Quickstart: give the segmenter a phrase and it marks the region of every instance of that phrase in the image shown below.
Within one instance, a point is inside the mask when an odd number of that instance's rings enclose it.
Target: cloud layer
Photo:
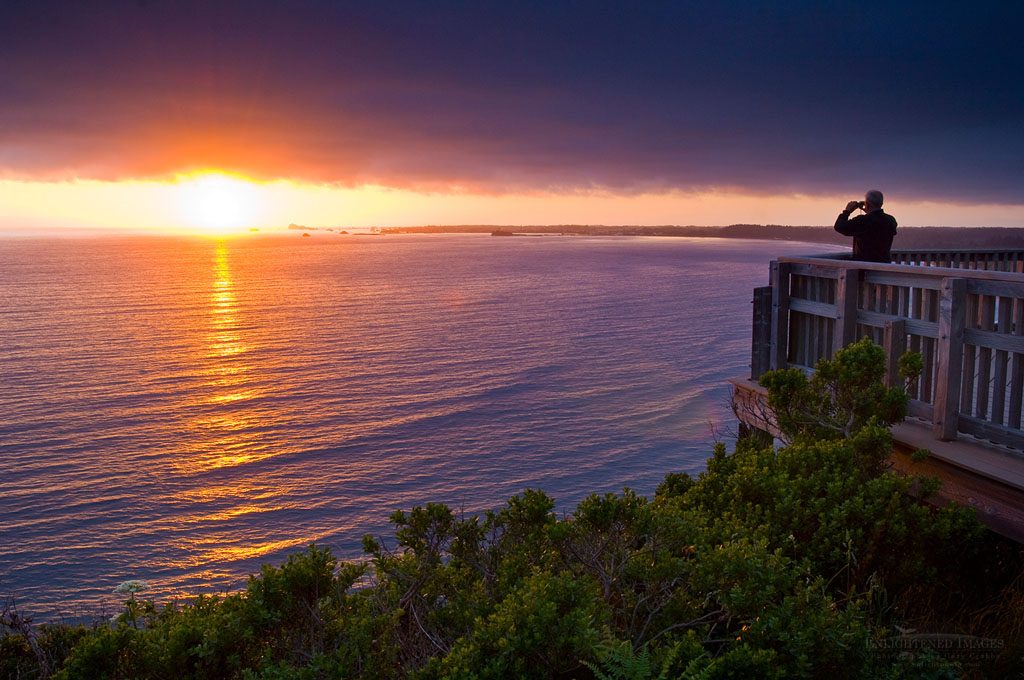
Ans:
[[[0,14],[0,175],[30,178],[153,178],[200,167],[216,167],[268,178],[425,188],[465,187],[477,191],[560,190],[601,187],[620,192],[729,188],[752,192],[851,193],[872,185],[913,198],[1024,204],[1024,54],[1019,36],[1024,10],[1013,2],[990,7],[935,3],[824,8],[825,3],[489,3],[299,2],[271,3],[4,3]]]

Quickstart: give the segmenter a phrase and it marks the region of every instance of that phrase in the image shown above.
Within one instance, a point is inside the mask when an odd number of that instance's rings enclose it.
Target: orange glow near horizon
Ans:
[[[46,182],[0,179],[0,234],[41,235],[57,232],[108,231],[225,237],[255,231],[285,232],[290,222],[317,227],[364,228],[374,226],[405,226],[461,224],[524,225],[547,224],[675,225],[723,225],[741,223],[805,225],[830,225],[846,202],[862,194],[852,190],[850,195],[756,194],[737,189],[620,193],[609,190],[541,191],[510,193],[480,193],[454,187],[447,190],[421,191],[377,185],[349,186],[299,183],[288,180],[260,181],[214,168],[161,181],[150,180]],[[909,201],[890,194],[885,207],[905,226],[1024,226],[1024,206],[1003,204],[965,204],[916,200]]]

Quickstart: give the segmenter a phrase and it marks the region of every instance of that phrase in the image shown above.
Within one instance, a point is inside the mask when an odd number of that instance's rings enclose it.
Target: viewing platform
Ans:
[[[831,357],[837,349],[866,336],[885,348],[888,379],[895,384],[898,359],[907,349],[922,354],[925,370],[911,387],[907,421],[892,428],[897,445],[891,459],[895,468],[910,474],[925,474],[943,480],[940,500],[954,500],[977,509],[979,518],[995,531],[1024,543],[1024,431],[1022,427],[1022,398],[1024,394],[1024,249],[1020,250],[970,250],[892,251],[892,264],[852,261],[847,253],[781,258],[770,264],[770,285],[754,289],[751,374],[733,380],[737,416],[747,426],[773,432],[757,378],[768,370],[794,366],[810,371],[819,359]],[[932,452],[924,461],[914,462],[909,455],[921,447]]]

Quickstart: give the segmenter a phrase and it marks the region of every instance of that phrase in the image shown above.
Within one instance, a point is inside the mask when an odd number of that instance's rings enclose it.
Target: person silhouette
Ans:
[[[866,192],[864,201],[850,201],[837,218],[834,227],[841,235],[853,237],[853,260],[887,263],[891,263],[891,246],[897,230],[897,220],[882,210],[883,194],[877,190],[870,190]],[[857,209],[863,210],[865,214],[850,219],[850,214]]]

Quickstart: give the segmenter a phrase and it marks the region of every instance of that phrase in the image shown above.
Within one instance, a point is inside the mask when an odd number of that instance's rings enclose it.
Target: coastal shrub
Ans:
[[[512,678],[560,677],[580,667],[579,659],[591,657],[601,637],[601,629],[606,619],[604,605],[593,582],[565,573],[557,575],[540,572],[522,580],[519,586],[503,599],[485,619],[478,619],[470,633],[456,641],[451,650],[437,663],[430,664],[418,677],[495,679]]]
[[[31,644],[24,627],[7,626],[0,642],[4,677],[113,678],[240,678],[267,680],[330,678],[627,678],[956,677],[959,667],[936,654],[886,655],[878,651],[912,612],[920,625],[930,611],[939,622],[955,607],[951,590],[981,573],[997,584],[1011,583],[1022,560],[1003,543],[997,551],[967,509],[924,505],[918,498],[934,485],[894,474],[884,463],[893,443],[887,429],[905,413],[906,392],[882,384],[881,355],[868,343],[856,343],[819,368],[821,379],[787,371],[765,374],[769,397],[781,410],[787,444],[778,448],[763,440],[741,438],[731,453],[718,444],[701,475],[669,474],[651,499],[633,493],[591,495],[566,517],[556,517],[554,501],[540,490],[525,490],[494,511],[464,517],[441,503],[393,513],[391,537],[364,539],[366,562],[340,562],[327,550],[313,545],[278,566],[264,566],[239,593],[164,605],[130,598],[116,621],[85,627],[40,627]],[[985,610],[991,629],[1005,631],[1007,649],[1018,649],[1022,633],[1011,596]],[[1011,592],[989,585],[985,598]],[[44,669],[32,643],[53,663]],[[905,380],[913,380],[914,362],[908,358]]]
[[[873,474],[858,465],[866,457],[874,459],[892,443],[885,432],[869,425],[849,440],[801,441],[777,450],[740,442],[731,456],[720,445],[708,463],[708,469],[684,494],[674,495],[662,488],[659,500],[713,520],[708,527],[718,541],[741,534],[766,541],[767,545],[801,564],[806,571],[827,577],[836,588],[864,590],[872,577],[897,590],[935,576],[939,567],[963,558],[975,545],[983,532],[970,511],[952,504],[938,509],[919,503],[909,492],[915,481],[890,472]]]
[[[834,439],[851,436],[870,423],[884,428],[903,420],[906,414],[907,396],[906,387],[918,377],[924,364],[919,354],[907,353],[899,360],[899,373],[904,382],[904,386],[890,387],[884,383],[885,367],[885,351],[866,337],[837,351],[832,359],[822,359],[816,364],[814,373],[809,376],[799,368],[788,368],[767,372],[759,378],[760,384],[768,389],[768,405],[785,440],[791,441],[799,437],[815,439]]]
[[[321,663],[330,655],[355,666],[371,655],[372,631],[359,624],[371,622],[365,601],[349,596],[348,591],[365,570],[361,564],[346,564],[340,567],[330,552],[312,545],[304,552],[290,556],[282,567],[264,566],[259,575],[251,577],[245,591],[223,597],[200,596],[183,605],[169,604],[158,608],[152,603],[129,600],[114,625],[97,625],[77,645],[56,678],[127,678],[166,677],[187,678],[240,677],[244,670],[279,664],[297,666]]]
[[[33,625],[32,619],[21,614],[12,599],[8,599],[0,610],[0,678],[16,678],[20,680],[31,680],[48,677],[54,670],[62,667],[71,653],[90,632],[85,626],[48,623]]]

